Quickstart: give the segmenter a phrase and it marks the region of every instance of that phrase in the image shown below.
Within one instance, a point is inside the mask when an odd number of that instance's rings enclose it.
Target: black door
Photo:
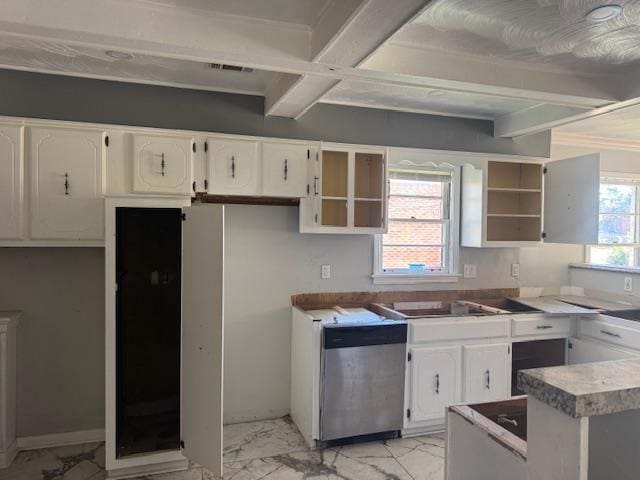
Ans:
[[[178,449],[180,440],[180,336],[181,314],[181,209],[116,208],[116,273],[117,277],[116,334],[116,400],[116,451],[118,457],[147,452]]]

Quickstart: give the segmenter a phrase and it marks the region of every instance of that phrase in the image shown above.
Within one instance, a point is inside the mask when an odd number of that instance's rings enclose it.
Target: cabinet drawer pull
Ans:
[[[540,330],[552,329],[554,327],[551,325],[539,325],[535,327]]]
[[[435,377],[435,393],[438,394],[439,394],[440,388],[440,378],[439,374],[436,374]]]
[[[69,189],[70,185],[69,180],[69,176],[68,172],[65,172],[64,177],[64,179],[65,195],[69,195]]]
[[[612,337],[621,338],[621,335],[616,333],[611,332],[606,330],[600,330],[601,333]]]
[[[490,390],[491,386],[491,377],[490,370],[486,370],[485,374],[486,376],[486,383],[485,385],[486,389]]]
[[[231,174],[232,178],[235,178],[235,168],[236,170],[235,163],[235,156],[232,156],[231,169]]]
[[[286,158],[284,161],[284,180],[287,181],[288,177],[288,161]]]

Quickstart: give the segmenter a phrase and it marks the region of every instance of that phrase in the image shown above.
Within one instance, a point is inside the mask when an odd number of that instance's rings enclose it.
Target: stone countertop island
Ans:
[[[575,418],[610,414],[640,408],[640,358],[631,360],[600,362],[576,365],[536,369],[521,371],[518,378],[518,387],[529,395]]]
[[[527,432],[527,480],[631,480],[640,478],[640,359],[627,360],[527,370],[519,373],[518,385],[528,395],[527,410],[528,425]]]

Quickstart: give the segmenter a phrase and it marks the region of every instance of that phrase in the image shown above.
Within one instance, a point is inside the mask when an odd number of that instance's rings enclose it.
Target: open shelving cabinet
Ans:
[[[385,149],[324,144],[310,171],[310,194],[308,198],[301,201],[300,216],[300,231],[306,233],[366,233],[373,234],[386,232],[386,180],[387,174]]]
[[[503,247],[534,245],[543,242],[585,244],[598,243],[598,229],[599,158],[597,154],[545,163],[497,160],[485,160],[475,165],[467,164],[462,167],[462,202],[461,245],[469,247]]]

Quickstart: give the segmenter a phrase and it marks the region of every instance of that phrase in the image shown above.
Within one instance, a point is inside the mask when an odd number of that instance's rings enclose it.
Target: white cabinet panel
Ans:
[[[148,193],[186,195],[191,195],[191,170],[192,162],[191,158],[192,140],[178,137],[151,136],[143,135],[134,135],[133,144],[134,151],[133,168],[133,192],[138,193]]]
[[[536,336],[541,335],[568,336],[571,332],[571,317],[547,317],[539,315],[533,315],[531,316],[518,316],[512,320],[512,336]]]
[[[98,240],[104,238],[104,220],[102,143],[103,133],[99,131],[35,127],[30,129],[30,163],[31,185],[30,197],[31,223],[31,237],[35,239],[69,239]]]
[[[217,195],[258,195],[258,141],[248,140],[214,138],[208,140],[209,159],[209,193]]]
[[[578,331],[581,336],[588,336],[604,342],[617,345],[628,348],[636,349],[640,349],[640,330],[618,325],[612,322],[607,321],[606,315],[601,315],[599,320],[581,319],[578,325]]]
[[[411,385],[409,403],[410,413],[409,424],[435,420],[444,419],[446,407],[450,405],[461,401],[461,384],[462,380],[461,357],[461,347],[457,346],[449,347],[420,347],[411,349],[410,376]]]
[[[485,402],[510,398],[511,366],[510,344],[505,343],[488,345],[473,345],[464,347],[464,402]]]
[[[436,318],[410,320],[409,325],[410,343],[442,342],[452,340],[465,340],[479,338],[509,337],[509,318],[469,317],[460,317],[458,318],[448,318],[444,320]]]
[[[200,192],[205,193],[208,191],[208,141],[201,139],[196,139],[194,142],[192,167],[193,171],[192,193]]]
[[[21,239],[23,235],[22,221],[23,215],[23,173],[21,131],[21,127],[6,125],[0,125],[0,239]]]
[[[277,142],[262,142],[262,194],[266,196],[303,198],[307,196],[307,182],[308,165],[312,152],[309,145]],[[315,156],[315,149],[312,154]]]
[[[545,165],[544,200],[544,225],[545,241],[552,243],[585,244],[597,244],[599,228],[599,198],[600,170],[599,153],[551,162]]]
[[[621,360],[631,358],[637,356],[630,352],[615,349],[604,344],[593,341],[574,339],[570,339],[568,349],[568,362],[570,365],[613,360]]]

